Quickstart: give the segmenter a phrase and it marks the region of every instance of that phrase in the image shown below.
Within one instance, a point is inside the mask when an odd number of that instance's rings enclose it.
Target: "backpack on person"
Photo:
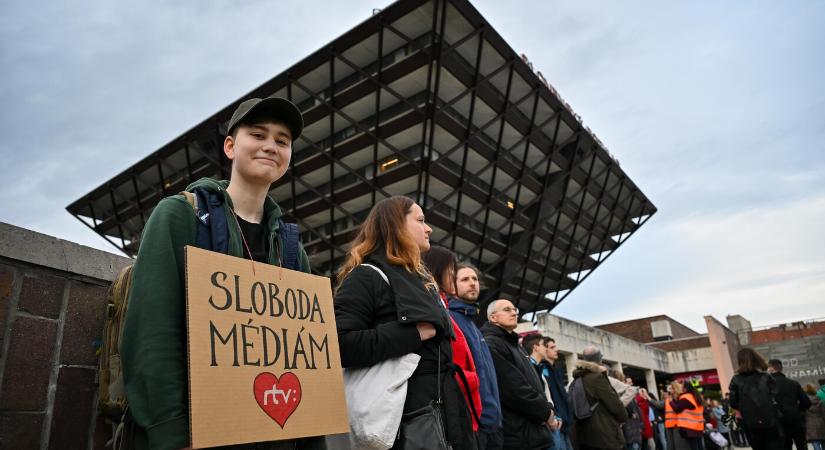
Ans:
[[[772,376],[765,373],[759,373],[750,376],[740,378],[739,387],[739,409],[742,414],[742,418],[746,427],[761,429],[772,428],[777,426],[782,415],[776,400],[776,383]]]
[[[120,345],[127,312],[132,281],[133,264],[123,268],[110,285],[107,296],[108,303],[103,333],[102,346],[99,352],[98,372],[99,410],[105,417],[120,422],[128,408],[121,364]],[[181,192],[192,207],[198,220],[198,225],[195,245],[200,248],[223,253],[228,253],[228,228],[222,198],[216,194],[198,188],[193,192]],[[283,245],[282,266],[294,270],[300,270],[299,249],[299,233],[297,225],[292,223],[285,223],[279,219],[279,237]]]
[[[573,417],[577,420],[582,420],[590,418],[600,403],[598,402],[591,404],[586,394],[583,384],[583,379],[581,378],[574,379],[569,388],[569,394],[570,402],[569,406]]]

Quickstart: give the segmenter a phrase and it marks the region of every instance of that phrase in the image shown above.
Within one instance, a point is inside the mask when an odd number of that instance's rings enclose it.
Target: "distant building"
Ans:
[[[740,320],[742,316],[728,316],[727,320],[730,328],[737,332],[740,340],[745,345],[753,348],[768,359],[779,359],[783,362],[784,372],[788,377],[797,380],[803,385],[810,383],[818,387],[818,380],[825,377],[825,318],[816,319],[762,327],[753,329],[748,321]]]
[[[554,338],[562,354],[568,373],[572,372],[579,351],[591,344],[601,346],[606,362],[613,368],[620,369],[635,382],[652,390],[671,380],[695,379],[700,381],[706,390],[727,392],[729,382],[737,369],[736,354],[743,345],[739,341],[747,342],[767,359],[775,358],[783,360],[786,375],[802,383],[816,383],[817,379],[825,377],[825,320],[820,319],[751,329],[750,322],[740,316],[728,316],[728,326],[710,316],[706,316],[707,333],[700,333],[665,315],[659,315],[591,327],[549,313],[538,315],[536,331]],[[521,324],[519,331],[523,333],[532,332],[529,324]]]

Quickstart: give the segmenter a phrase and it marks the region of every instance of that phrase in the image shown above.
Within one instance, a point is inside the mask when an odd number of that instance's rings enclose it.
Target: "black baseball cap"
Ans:
[[[290,130],[293,143],[300,136],[303,128],[303,121],[301,112],[293,103],[286,99],[278,97],[268,97],[263,99],[257,98],[253,98],[246,100],[239,105],[233,114],[228,125],[227,135],[231,134],[234,128],[246,117],[253,113],[265,112],[266,115],[284,122]]]

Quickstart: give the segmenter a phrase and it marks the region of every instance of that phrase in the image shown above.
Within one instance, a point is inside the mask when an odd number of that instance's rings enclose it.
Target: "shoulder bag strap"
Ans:
[[[476,421],[476,422],[480,424],[480,416],[477,411],[474,404],[471,393],[468,381],[460,366],[453,363],[449,363],[451,368],[459,377],[465,389],[467,399],[467,403],[469,404],[471,411]]]
[[[377,272],[387,284],[389,286],[390,284],[387,276],[381,269],[374,265],[365,263],[362,263],[361,266],[364,266],[369,267]]]

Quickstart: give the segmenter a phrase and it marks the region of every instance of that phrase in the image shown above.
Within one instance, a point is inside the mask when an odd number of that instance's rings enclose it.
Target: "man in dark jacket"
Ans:
[[[545,336],[542,341],[545,343],[545,358],[540,364],[542,368],[542,374],[545,378],[549,386],[554,404],[556,416],[561,422],[561,428],[554,430],[554,448],[561,450],[572,450],[572,445],[569,438],[569,434],[573,424],[572,416],[570,412],[568,394],[565,388],[564,379],[565,375],[560,367],[555,366],[559,355],[556,343],[553,338]]]
[[[457,296],[460,301],[453,301],[449,303],[450,314],[455,322],[463,332],[475,363],[479,381],[479,388],[482,404],[481,414],[478,433],[478,446],[480,450],[496,450],[502,448],[502,415],[495,369],[490,350],[481,333],[474,322],[479,310],[477,303],[480,290],[479,273],[475,267],[467,264],[459,264],[456,274],[456,280]]]
[[[546,449],[552,447],[552,438],[550,428],[555,422],[552,406],[545,396],[541,380],[524,352],[518,344],[518,336],[514,331],[517,325],[518,311],[509,300],[496,300],[489,305],[487,312],[488,322],[480,329],[491,351],[497,378],[503,416],[504,449]]]
[[[628,419],[628,414],[618,395],[611,385],[607,377],[606,369],[601,365],[602,357],[600,350],[594,346],[587,346],[582,353],[582,358],[577,363],[573,374],[574,380],[581,378],[587,399],[590,404],[598,404],[590,417],[576,422],[576,429],[577,441],[581,449],[617,449],[625,447],[625,440],[620,425]]]
[[[810,400],[798,382],[787,378],[782,372],[783,368],[782,362],[777,359],[771,359],[768,363],[768,371],[776,381],[777,391],[776,399],[779,404],[782,413],[781,424],[784,431],[784,449],[791,449],[795,443],[797,450],[807,450],[805,426],[805,412],[811,405]]]

